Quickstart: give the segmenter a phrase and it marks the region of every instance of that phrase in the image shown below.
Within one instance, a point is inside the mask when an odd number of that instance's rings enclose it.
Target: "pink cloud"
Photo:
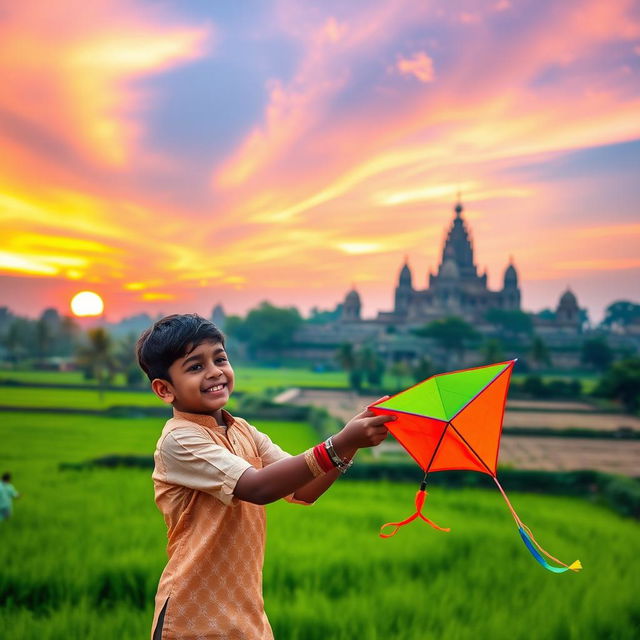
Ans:
[[[509,0],[498,0],[498,1],[494,3],[493,7],[492,7],[494,11],[504,11],[509,9],[513,6]]]
[[[461,189],[477,243],[478,259],[498,279],[511,250],[529,283],[600,272],[637,272],[632,252],[638,244],[638,228],[614,229],[616,210],[608,233],[580,232],[582,221],[559,233],[557,203],[580,191],[582,185],[533,183],[512,173],[507,181],[500,171],[579,149],[639,138],[640,97],[630,75],[594,72],[594,62],[607,65],[608,46],[626,43],[626,51],[638,41],[640,26],[628,0],[551,3],[496,41],[495,12],[482,13],[483,28],[464,29],[464,47],[454,41],[461,28],[450,13],[439,16],[423,2],[372,3],[366,13],[346,2],[329,14],[317,4],[290,2],[276,4],[268,37],[282,38],[297,52],[286,75],[264,74],[264,109],[216,169],[210,201],[197,211],[167,204],[162,180],[151,181],[138,170],[151,166],[178,180],[177,166],[189,158],[161,159],[144,146],[145,113],[156,97],[136,90],[136,81],[208,54],[215,35],[213,27],[182,24],[160,9],[103,0],[87,7],[73,1],[64,20],[59,9],[15,4],[0,33],[0,72],[13,80],[0,90],[0,186],[3,196],[0,218],[9,232],[2,257],[12,273],[43,272],[53,283],[59,276],[103,283],[124,308],[144,296],[159,303],[198,305],[198,297],[218,295],[239,305],[240,293],[257,300],[268,295],[276,301],[336,299],[350,281],[368,283],[365,292],[385,305],[402,256],[409,251],[422,287],[427,270],[436,263],[457,187]],[[439,48],[414,35],[416,23],[437,31]],[[484,3],[467,2],[469,15],[478,14]],[[438,82],[434,82],[434,63],[425,51],[437,52]],[[582,241],[600,262],[585,259]],[[400,48],[414,54],[394,58]],[[539,82],[558,73],[561,80]]]

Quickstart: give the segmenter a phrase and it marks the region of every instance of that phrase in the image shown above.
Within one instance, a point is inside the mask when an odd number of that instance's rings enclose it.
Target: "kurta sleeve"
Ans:
[[[252,425],[246,422],[247,426],[256,445],[259,455],[265,467],[279,460],[290,457],[292,456],[285,451],[271,440],[267,435],[261,432]]]
[[[240,477],[251,465],[248,461],[232,453],[224,447],[213,442],[204,430],[189,427],[175,429],[168,433],[159,446],[159,455],[163,465],[166,482],[205,492],[217,498],[226,505],[231,504],[234,498],[233,492]]]

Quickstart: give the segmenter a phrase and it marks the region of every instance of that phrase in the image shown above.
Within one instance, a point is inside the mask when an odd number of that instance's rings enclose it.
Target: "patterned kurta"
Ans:
[[[238,500],[233,494],[236,483],[249,466],[260,468],[290,455],[245,421],[223,412],[227,427],[220,426],[212,416],[174,411],[174,417],[167,422],[156,447],[153,477],[156,504],[162,513],[168,528],[168,562],[161,576],[156,597],[153,630],[163,607],[167,602],[162,639],[198,640],[211,639],[263,640],[272,639],[273,635],[264,610],[262,591],[262,573],[265,539],[265,507]]]

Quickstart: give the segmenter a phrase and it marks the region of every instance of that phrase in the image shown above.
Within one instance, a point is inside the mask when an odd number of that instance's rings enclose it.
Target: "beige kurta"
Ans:
[[[265,507],[238,500],[233,495],[235,484],[249,466],[260,468],[289,455],[247,422],[224,412],[226,430],[211,416],[174,411],[174,417],[166,423],[154,454],[155,466],[153,477],[156,504],[162,513],[168,528],[168,562],[161,576],[156,597],[152,634],[161,610],[168,599],[163,628],[162,639],[199,640],[219,638],[243,640],[264,640],[274,638],[264,610],[262,591],[262,573],[265,539]]]

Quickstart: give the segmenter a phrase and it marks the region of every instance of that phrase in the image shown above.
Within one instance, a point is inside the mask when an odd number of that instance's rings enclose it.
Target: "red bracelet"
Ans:
[[[313,453],[315,458],[317,462],[320,467],[325,473],[335,468],[335,466],[331,460],[326,450],[324,443],[322,443],[313,447]]]

